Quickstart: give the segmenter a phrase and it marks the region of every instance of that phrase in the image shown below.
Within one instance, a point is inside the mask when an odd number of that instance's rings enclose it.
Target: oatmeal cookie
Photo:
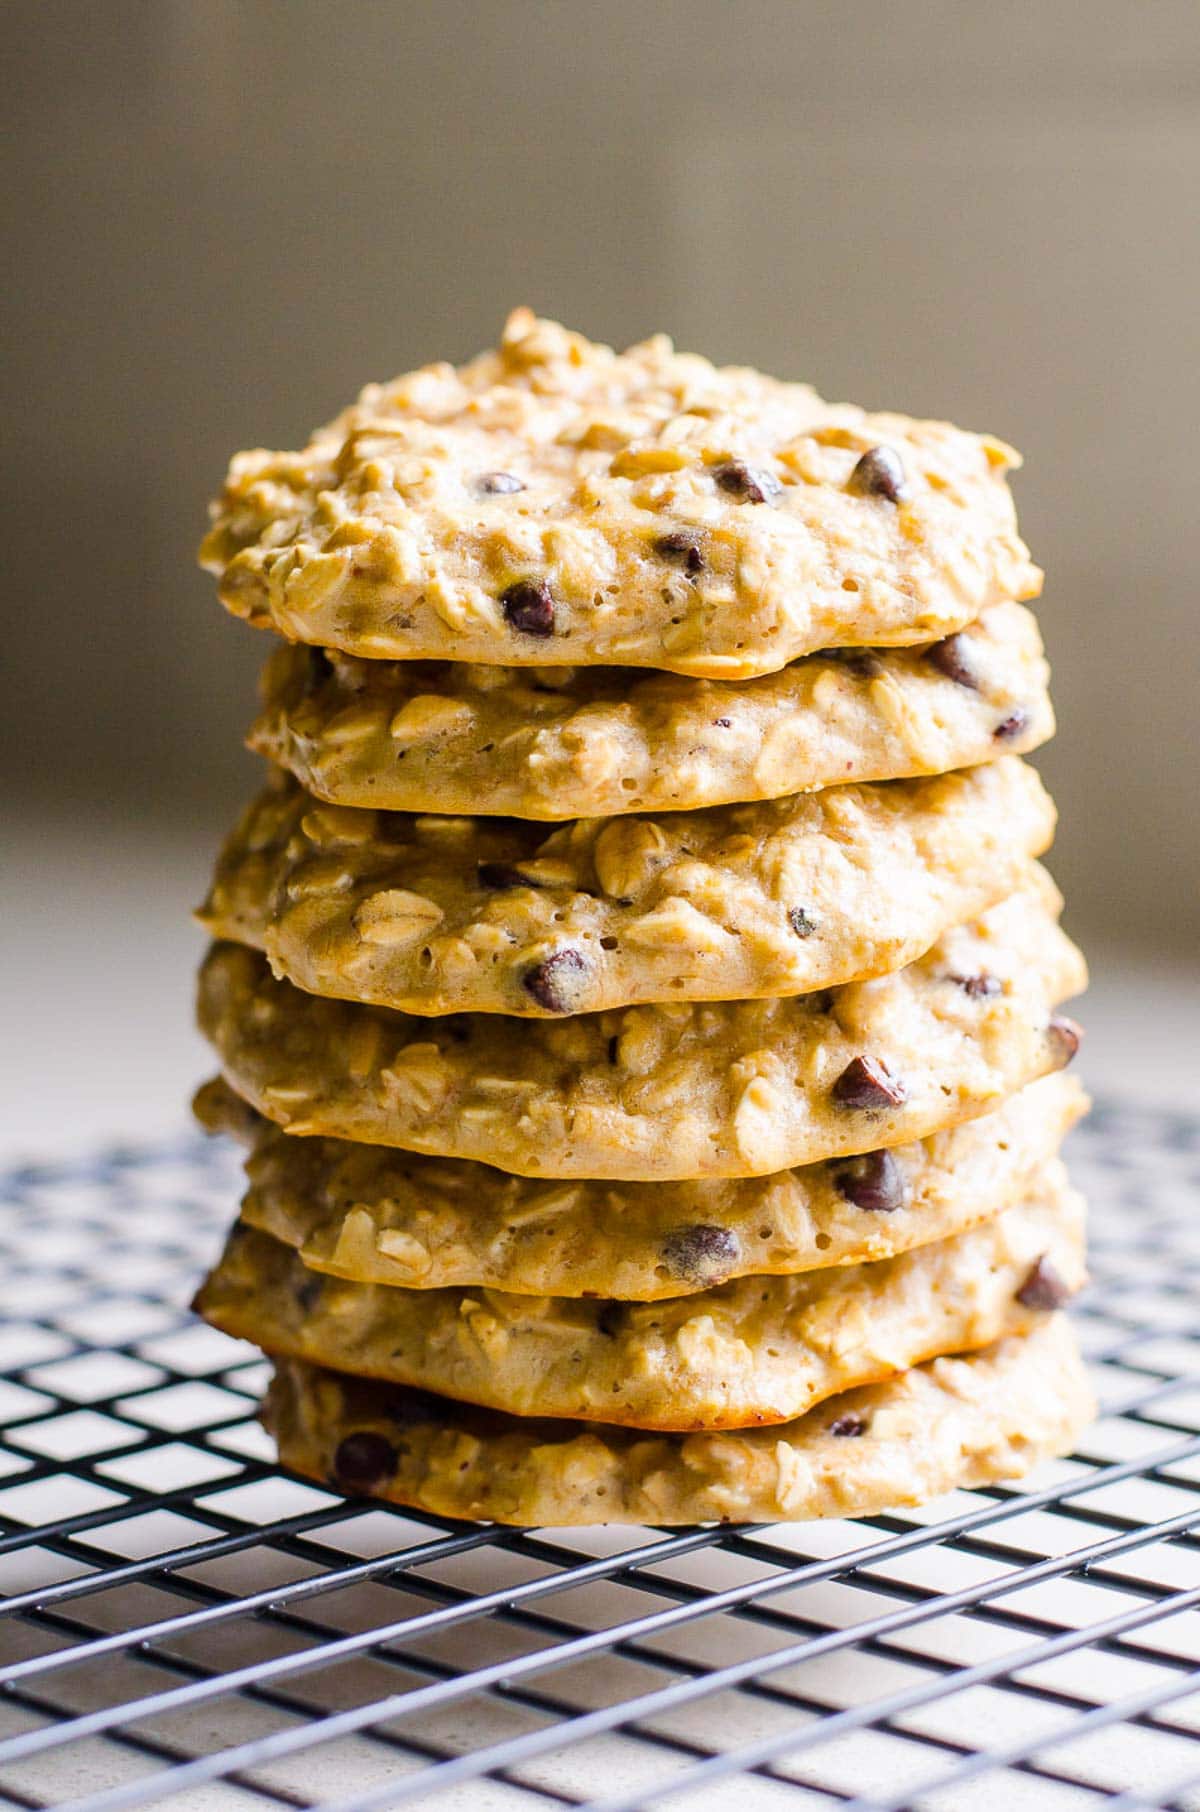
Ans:
[[[219,1079],[203,1086],[195,1105],[208,1130],[230,1132],[250,1145],[241,1219],[297,1251],[308,1268],[359,1282],[418,1288],[471,1287],[537,1295],[610,1297],[649,1301],[706,1289],[735,1276],[784,1274],[880,1259],[948,1237],[990,1218],[1059,1174],[1055,1156],[1064,1135],[1086,1110],[1086,1095],[1071,1075],[1059,1071],[1027,1086],[990,1113],[906,1145],[757,1178],[657,1183],[540,1180],[513,1176],[471,1161],[430,1157],[335,1139],[293,1137],[257,1115]]]
[[[280,1361],[262,1413],[285,1466],[346,1493],[367,1494],[439,1515],[527,1526],[728,1523],[862,1516],[926,1501],[950,1490],[1021,1476],[1040,1459],[1068,1451],[1096,1410],[1072,1331],[1064,1316],[1048,1316],[1032,1329],[968,1357],[940,1358],[895,1378],[830,1399],[791,1423],[737,1432],[653,1435],[595,1424],[516,1418],[291,1361]]]
[[[842,783],[942,773],[1040,747],[1055,731],[1045,662],[1035,618],[1019,604],[1001,602],[954,636],[915,648],[837,650],[810,655],[772,674],[737,682],[601,667],[520,668],[449,662],[375,661],[282,643],[266,662],[261,683],[262,710],[247,739],[251,747],[291,771],[314,795],[330,803],[420,812],[509,814],[539,821],[687,809],[814,791]]]
[[[646,1179],[760,1175],[827,1158],[900,1144],[986,1112],[1027,1081],[1065,1066],[1079,1045],[1079,1030],[1054,1012],[1055,1005],[1085,985],[1084,959],[1055,923],[1059,900],[1048,876],[946,935],[920,960],[893,974],[794,999],[650,1006],[531,1022],[475,1013],[432,1019],[309,995],[272,977],[264,956],[239,944],[215,944],[201,967],[199,1019],[233,1088],[266,1116],[296,1133],[321,1134],[489,1163],[526,1176]]]
[[[234,459],[200,554],[232,613],[296,640],[372,658],[440,658],[515,666],[617,664],[736,679],[770,671],[820,647],[923,642],[958,631],[994,602],[1037,595],[1041,577],[1018,535],[1006,474],[1019,460],[1003,442],[942,424],[825,403],[810,389],[742,369],[718,369],[658,336],[620,355],[520,309],[509,318],[499,347],[458,370],[440,363],[368,390],[299,452],[246,451]]]
[[[417,1291],[341,1280],[310,1272],[292,1250],[244,1224],[234,1227],[222,1257],[196,1296],[196,1311],[227,1334],[255,1342],[269,1352],[413,1387],[518,1415],[560,1417],[674,1432],[789,1421],[830,1395],[896,1374],[932,1357],[971,1350],[1026,1329],[1043,1313],[1051,1287],[1060,1307],[1083,1283],[1083,1205],[1058,1175],[1034,1201],[1015,1205],[982,1226],[888,1260],[773,1278],[743,1277],[695,1294],[646,1303],[449,1289]]]
[[[290,779],[270,787],[248,808],[221,853],[210,894],[197,915],[210,933],[264,949],[274,972],[310,992],[431,1015],[468,1011],[545,1018],[653,1001],[726,1000],[800,994],[896,969],[920,955],[948,926],[970,919],[1024,884],[1030,856],[1044,852],[1054,832],[1054,806],[1033,769],[1013,757],[962,772],[923,779],[844,786],[809,795],[665,816],[583,820],[551,830],[529,821],[395,814],[319,804]]]

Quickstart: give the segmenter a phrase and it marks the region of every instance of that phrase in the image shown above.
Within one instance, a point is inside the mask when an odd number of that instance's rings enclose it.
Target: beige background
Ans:
[[[409,5],[357,0],[11,0],[0,9],[9,146],[1,201],[11,253],[3,283],[5,599],[3,711],[17,906],[80,967],[104,943],[88,905],[102,898],[125,969],[153,947],[165,976],[184,973],[192,949],[153,937],[200,887],[213,842],[254,773],[238,746],[265,640],[225,619],[192,559],[207,499],[234,447],[293,443],[365,381],[435,356],[463,357],[493,339],[507,307],[523,300],[617,343],[666,326],[683,345],[813,380],[829,395],[956,419],[1012,438],[1028,456],[1018,496],[1028,539],[1049,573],[1042,620],[1055,662],[1062,734],[1043,762],[1063,812],[1054,866],[1070,897],[1070,923],[1102,958],[1195,960],[1200,943],[1200,839],[1196,798],[1200,629],[1195,526],[1200,488],[1200,7],[1190,0],[1116,4],[756,0],[449,0]],[[29,971],[25,945],[8,940],[14,969]]]

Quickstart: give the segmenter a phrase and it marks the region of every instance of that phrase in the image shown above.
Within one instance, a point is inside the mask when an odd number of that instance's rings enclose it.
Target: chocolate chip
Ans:
[[[503,471],[490,471],[481,474],[476,478],[474,488],[479,495],[492,495],[515,494],[523,491],[526,487],[523,481],[511,474]]]
[[[310,1275],[298,1286],[295,1293],[297,1303],[301,1310],[307,1313],[313,1309],[322,1292],[324,1280],[319,1276]]]
[[[865,1418],[852,1412],[847,1412],[837,1417],[828,1427],[828,1434],[841,1438],[856,1438],[866,1434],[867,1422]]]
[[[870,449],[861,456],[852,470],[848,483],[849,489],[863,495],[882,497],[894,503],[901,501],[906,483],[906,474],[899,455],[890,447],[883,445]]]
[[[782,494],[782,487],[773,474],[761,467],[752,466],[741,460],[732,460],[715,467],[713,477],[722,490],[742,501],[759,504],[776,502]]]
[[[590,966],[581,952],[572,948],[565,948],[554,953],[526,973],[522,979],[525,990],[547,1013],[564,1014],[578,1010],[591,976]]]
[[[665,1239],[662,1246],[663,1261],[675,1276],[694,1284],[711,1285],[728,1276],[740,1257],[740,1243],[736,1234],[728,1228],[706,1224],[694,1224],[677,1230]]]
[[[832,1085],[833,1097],[843,1105],[855,1108],[869,1109],[901,1105],[907,1098],[907,1088],[903,1081],[892,1076],[883,1061],[867,1056],[859,1056],[850,1062]]]
[[[698,535],[685,531],[670,531],[659,536],[654,543],[655,551],[665,558],[680,561],[689,575],[695,576],[703,570],[705,564]]]
[[[861,678],[874,678],[884,671],[883,663],[876,653],[868,649],[856,648],[828,650],[828,657],[836,660],[849,671]]]
[[[924,652],[924,659],[958,685],[976,691],[980,690],[980,680],[971,653],[970,643],[964,635],[956,632],[929,646]]]
[[[501,862],[483,862],[478,865],[477,875],[480,885],[492,889],[506,889],[520,886],[539,887],[542,883],[526,874],[517,865]]]
[[[946,978],[959,987],[972,999],[988,998],[1000,995],[1003,991],[1003,985],[998,978],[984,973],[968,975],[953,974]]]
[[[309,695],[316,692],[328,681],[334,670],[332,661],[325,650],[317,647],[310,647],[307,651],[307,665],[303,683],[305,695]]]
[[[854,1158],[834,1173],[834,1183],[840,1194],[856,1207],[869,1212],[892,1213],[904,1207],[908,1192],[904,1173],[889,1150],[877,1150]]]
[[[1070,1299],[1074,1292],[1046,1256],[1042,1254],[1034,1264],[1016,1293],[1016,1299],[1024,1306],[1031,1309],[1048,1311],[1060,1308]]]
[[[727,717],[720,717],[712,721],[715,727],[728,728],[732,727],[732,720]]]
[[[501,593],[499,602],[508,624],[517,632],[542,638],[551,636],[554,630],[555,612],[553,595],[546,582],[526,579],[514,582]]]
[[[616,1338],[626,1324],[626,1304],[618,1301],[609,1301],[598,1312],[596,1324],[598,1331],[609,1338]]]
[[[1060,1057],[1060,1067],[1064,1067],[1070,1063],[1079,1050],[1083,1037],[1083,1029],[1076,1021],[1064,1015],[1052,1015],[1048,1025],[1047,1032],[1052,1045]]]
[[[1001,741],[1013,740],[1027,729],[1029,722],[1029,715],[1024,709],[1016,709],[996,726],[993,731],[993,739]]]
[[[398,1455],[390,1442],[380,1433],[365,1430],[352,1433],[340,1442],[333,1459],[333,1481],[339,1489],[353,1493],[367,1491],[391,1478],[396,1469]]]
[[[789,927],[798,938],[806,939],[815,933],[818,928],[818,921],[814,918],[802,907],[794,907],[789,910],[788,915]]]

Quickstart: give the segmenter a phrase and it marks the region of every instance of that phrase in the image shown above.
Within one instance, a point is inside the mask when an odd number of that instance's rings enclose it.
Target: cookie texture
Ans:
[[[215,944],[200,970],[199,1019],[231,1086],[262,1113],[294,1133],[321,1134],[486,1162],[522,1175],[646,1179],[760,1175],[825,1158],[899,1144],[987,1111],[1026,1082],[1065,1066],[1078,1047],[1078,1034],[1052,1008],[1085,984],[1084,960],[1054,922],[1060,900],[1048,877],[1035,869],[1039,884],[942,937],[921,960],[888,976],[794,999],[638,1007],[529,1024],[493,1015],[455,1015],[433,1020],[309,995],[272,977],[263,955],[236,943]]]
[[[1065,1453],[1095,1411],[1071,1328],[1063,1316],[1047,1316],[1030,1330],[968,1357],[941,1358],[889,1380],[836,1396],[788,1424],[732,1432],[652,1435],[594,1424],[515,1418],[287,1360],[279,1363],[263,1411],[284,1465],[324,1484],[442,1515],[526,1526],[575,1526],[608,1522],[658,1525],[754,1522],[868,1515],[934,1498],[947,1491],[1020,1476],[1042,1458]]]
[[[248,1226],[235,1227],[223,1256],[200,1290],[195,1306],[214,1326],[275,1353],[411,1386],[519,1415],[544,1415],[676,1431],[788,1421],[839,1390],[877,1381],[936,1355],[971,1350],[1027,1328],[1043,1309],[1030,1296],[1030,1278],[1048,1268],[1061,1303],[1083,1283],[1083,1206],[1057,1173],[1037,1201],[1014,1206],[982,1226],[888,1260],[774,1278],[743,1277],[694,1295],[647,1303],[509,1294],[493,1290],[406,1290],[317,1276],[288,1248]]]
[[[220,1080],[204,1085],[195,1106],[207,1129],[231,1133],[250,1144],[242,1220],[297,1251],[307,1268],[354,1281],[414,1288],[479,1287],[536,1295],[611,1297],[647,1301],[705,1290],[732,1277],[777,1275],[880,1259],[954,1235],[1035,1194],[1045,1179],[1059,1176],[1054,1156],[1067,1130],[1085,1111],[1087,1097],[1071,1075],[1060,1071],[1027,1086],[991,1113],[890,1151],[752,1178],[666,1183],[549,1182],[508,1175],[483,1165],[331,1139],[292,1137],[254,1113]]]
[[[972,918],[1028,880],[1028,858],[1045,850],[1054,832],[1054,808],[1034,770],[1014,756],[960,773],[914,780],[844,786],[809,795],[665,816],[583,820],[551,830],[520,820],[407,815],[321,805],[289,779],[267,789],[246,811],[221,854],[211,891],[198,916],[210,933],[265,949],[273,971],[310,992],[433,1015],[467,1011],[546,1017],[656,1001],[721,1000],[800,994],[900,967],[925,951],[948,926]]]
[[[511,666],[604,663],[731,678],[769,672],[817,648],[926,641],[958,630],[994,602],[1037,595],[1041,579],[1018,535],[1006,474],[1018,458],[1004,443],[949,426],[825,403],[810,389],[742,369],[720,370],[656,337],[620,355],[520,309],[509,318],[499,347],[458,370],[440,363],[368,390],[299,452],[248,451],[235,457],[200,554],[231,612],[289,638],[372,658],[439,658]]]
[[[810,655],[775,673],[736,683],[605,667],[518,668],[459,663],[373,661],[282,643],[263,668],[261,711],[248,736],[250,746],[293,773],[314,795],[330,803],[420,812],[510,814],[539,821],[687,809],[814,791],[849,781],[905,778],[974,766],[1001,753],[1028,753],[1054,734],[1047,670],[1035,618],[1021,604],[998,603],[948,641],[914,648],[840,650]]]

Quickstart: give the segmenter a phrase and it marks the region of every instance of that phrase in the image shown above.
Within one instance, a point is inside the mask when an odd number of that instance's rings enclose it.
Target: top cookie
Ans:
[[[235,456],[200,555],[231,612],[297,640],[372,658],[434,658],[511,665],[620,664],[732,679],[767,672],[820,647],[923,642],[958,630],[997,600],[1036,596],[1041,579],[1018,535],[1005,474],[1019,459],[1004,443],[944,425],[826,403],[809,388],[679,353],[660,335],[620,355],[520,309],[509,318],[499,347],[458,370],[441,363],[372,387],[296,454],[256,450]]]

